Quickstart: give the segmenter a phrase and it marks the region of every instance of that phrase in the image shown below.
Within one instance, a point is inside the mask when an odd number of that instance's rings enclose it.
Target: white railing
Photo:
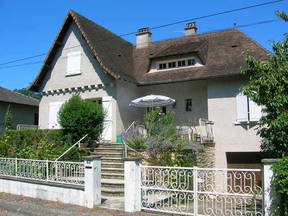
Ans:
[[[214,140],[213,130],[213,126],[214,122],[203,118],[199,118],[199,126],[201,138],[201,143],[209,142],[213,142]]]
[[[74,148],[77,144],[79,148],[80,146],[80,142],[85,139],[88,135],[87,133],[86,135],[81,138],[81,139],[76,142],[62,154],[57,158],[54,160],[57,161],[59,160],[65,155],[73,148]]]
[[[128,156],[128,150],[132,151],[138,154],[138,152],[134,149],[128,145],[126,144],[125,140],[122,140],[122,141],[124,145],[124,154],[123,152],[124,158],[127,158]],[[136,123],[134,120],[130,125],[124,132],[125,134],[129,133],[130,130],[134,130],[136,127]]]
[[[34,125],[22,124],[17,124],[16,129],[18,130],[33,129],[38,129],[38,125]]]
[[[166,213],[190,215],[262,215],[262,202],[261,173],[261,169],[227,169],[199,168],[197,167],[189,168],[145,166],[140,166],[141,209]]]
[[[12,158],[0,158],[0,176],[9,177],[15,177],[25,179],[40,181],[60,183],[65,184],[80,185],[84,185],[84,162],[66,162],[43,160],[35,160]]]

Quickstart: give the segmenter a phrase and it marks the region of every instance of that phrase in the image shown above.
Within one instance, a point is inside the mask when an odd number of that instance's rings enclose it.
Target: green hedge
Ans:
[[[72,145],[72,139],[70,135],[64,134],[62,130],[42,130],[29,129],[25,130],[9,130],[1,134],[0,135],[0,157],[13,157],[30,159],[47,160],[45,159],[51,160],[56,158],[59,156]],[[82,161],[82,155],[85,155],[89,153],[88,150],[84,149],[74,148],[71,152],[62,158],[62,160],[78,161]]]

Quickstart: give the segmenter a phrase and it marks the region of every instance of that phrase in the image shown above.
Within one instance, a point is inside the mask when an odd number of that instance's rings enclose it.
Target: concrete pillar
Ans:
[[[141,191],[140,182],[141,178],[140,163],[141,159],[125,159],[124,166],[124,182],[125,184],[124,189],[124,193],[125,211],[128,212],[134,212],[141,211]]]
[[[262,159],[262,161],[261,161],[263,165],[262,168],[262,181],[263,201],[263,211],[265,216],[269,216],[272,215],[273,208],[273,202],[277,199],[277,195],[273,187],[272,180],[273,176],[273,172],[272,167],[273,163],[277,162],[279,160],[277,159]]]
[[[96,204],[97,205],[101,204],[101,157],[97,156],[87,156],[89,157],[85,157],[84,166],[85,164],[85,178],[84,176],[85,182],[84,188],[85,192],[85,206],[89,208],[94,208]]]

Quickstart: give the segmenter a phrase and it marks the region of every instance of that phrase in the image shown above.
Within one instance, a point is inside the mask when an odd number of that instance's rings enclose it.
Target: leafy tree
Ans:
[[[251,56],[247,56],[247,69],[243,70],[243,73],[249,77],[249,82],[246,86],[242,88],[243,92],[255,102],[263,107],[265,115],[260,119],[258,133],[263,139],[261,147],[263,151],[271,153],[275,156],[280,157],[288,155],[288,35],[286,34],[283,41],[273,43],[273,55],[269,56],[269,59],[265,61],[257,59]],[[287,21],[287,15],[283,12],[277,12],[277,15]]]
[[[86,134],[90,134],[85,140],[88,142],[98,141],[103,130],[103,125],[105,114],[102,108],[102,106],[91,101],[82,99],[79,95],[73,95],[65,104],[64,103],[60,109],[58,117],[59,118],[59,122],[66,134],[71,134],[74,142],[78,140]]]
[[[29,91],[29,90],[25,88],[20,88],[22,89],[14,89],[14,91],[20,93],[29,97],[30,97],[40,100],[42,96],[41,95],[40,93]]]
[[[8,105],[4,118],[4,128],[5,130],[9,130],[13,129],[12,122],[12,117],[13,119],[12,114],[12,113],[10,109],[10,105]]]

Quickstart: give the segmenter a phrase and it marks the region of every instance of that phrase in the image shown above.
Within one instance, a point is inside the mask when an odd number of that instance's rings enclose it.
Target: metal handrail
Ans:
[[[136,153],[140,153],[138,152],[137,151],[126,144],[125,140],[122,140],[124,145],[124,158],[127,158],[128,156],[128,149]],[[132,127],[134,128],[135,127],[135,123],[137,122],[133,121],[130,125],[125,131],[126,134]]]
[[[75,143],[61,155],[57,158],[54,160],[57,161],[61,158],[67,153],[74,147],[78,144],[78,147],[80,147],[80,142],[88,136],[88,134],[87,134],[84,136],[79,140]]]

